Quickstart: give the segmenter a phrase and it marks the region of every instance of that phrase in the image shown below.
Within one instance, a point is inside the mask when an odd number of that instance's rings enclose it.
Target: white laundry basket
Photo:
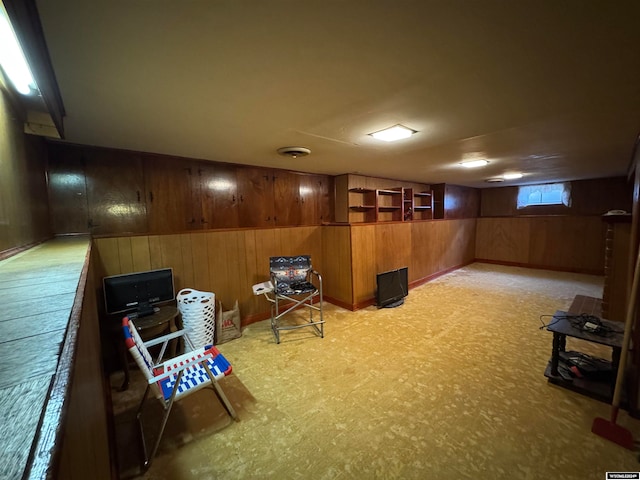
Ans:
[[[215,323],[215,294],[211,292],[204,292],[189,288],[186,288],[179,291],[176,297],[178,308],[181,314],[183,325],[195,349],[205,345],[210,345],[214,343]]]

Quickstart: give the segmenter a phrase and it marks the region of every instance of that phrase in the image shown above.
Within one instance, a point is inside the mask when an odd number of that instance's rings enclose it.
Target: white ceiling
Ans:
[[[66,109],[65,132],[68,142],[336,175],[351,172],[394,179],[487,187],[486,178],[520,170],[525,177],[501,185],[625,175],[640,126],[640,4],[638,0],[498,0],[415,0],[92,0],[37,1],[48,48]],[[366,134],[400,123],[418,131],[412,138],[396,143],[379,142]],[[292,145],[311,148],[310,157],[291,159],[276,154],[277,148]],[[473,156],[485,156],[491,163],[481,170],[462,170],[458,162]]]

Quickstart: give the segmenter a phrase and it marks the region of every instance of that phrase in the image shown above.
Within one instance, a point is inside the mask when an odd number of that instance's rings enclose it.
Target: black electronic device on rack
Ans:
[[[133,313],[138,317],[152,315],[155,311],[155,306],[175,299],[173,272],[171,268],[161,269],[110,276],[103,278],[104,295],[106,312],[112,314],[127,312]]]

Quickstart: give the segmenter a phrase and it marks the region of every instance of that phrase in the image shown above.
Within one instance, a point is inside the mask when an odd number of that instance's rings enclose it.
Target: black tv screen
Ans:
[[[399,269],[389,271],[377,274],[376,281],[377,287],[376,296],[376,300],[378,308],[397,306],[401,305],[408,293],[408,267],[404,267]]]
[[[170,301],[175,298],[172,268],[162,269],[103,277],[105,307],[108,314],[127,312],[136,312],[140,317],[154,312],[153,305]]]

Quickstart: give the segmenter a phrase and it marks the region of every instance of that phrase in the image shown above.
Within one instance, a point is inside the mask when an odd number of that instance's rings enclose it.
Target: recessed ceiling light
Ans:
[[[389,142],[407,138],[416,133],[416,131],[399,124],[370,134],[368,134],[377,139]]]
[[[488,183],[499,183],[504,181],[504,178],[500,177],[496,177],[494,178],[490,178],[486,180],[484,180]]]
[[[506,180],[508,180],[519,179],[523,177],[523,174],[521,173],[512,173],[510,174],[506,174],[502,177]]]
[[[489,163],[488,161],[483,159],[478,159],[480,160],[476,160],[468,161],[460,163],[463,167],[468,168],[475,168],[484,166],[488,164]]]

